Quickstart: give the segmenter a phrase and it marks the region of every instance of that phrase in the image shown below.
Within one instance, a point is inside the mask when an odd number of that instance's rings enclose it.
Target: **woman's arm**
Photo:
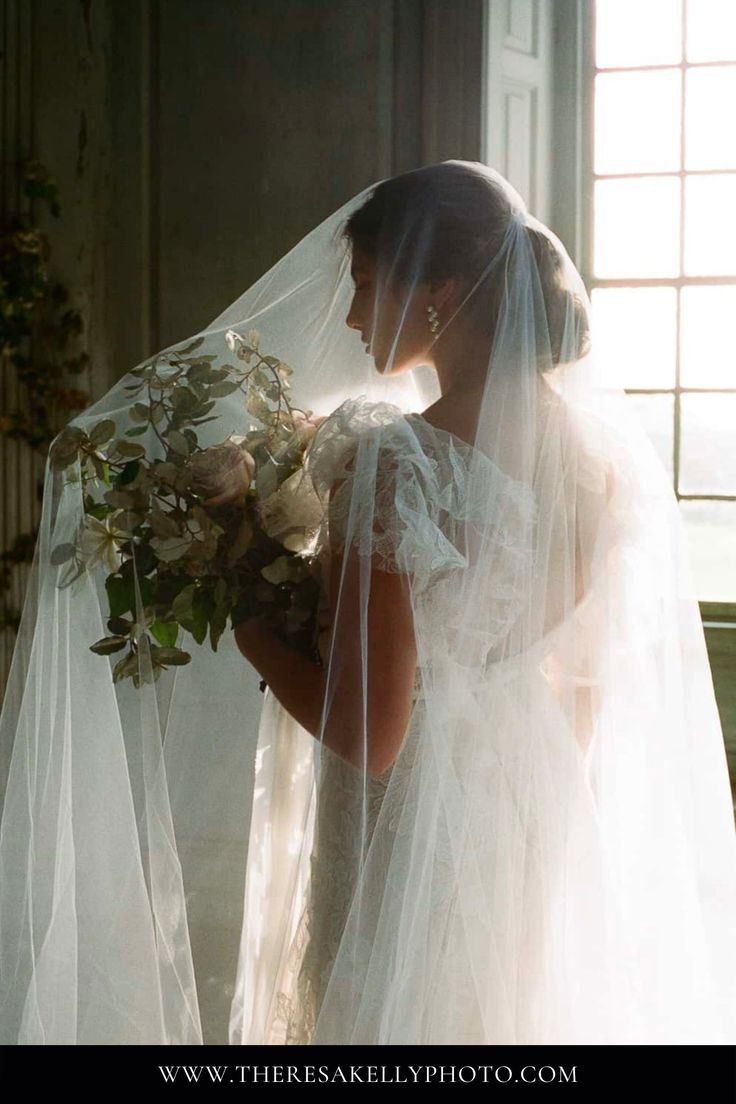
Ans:
[[[303,727],[345,761],[377,778],[392,766],[401,747],[413,708],[417,655],[409,576],[379,568],[380,557],[370,565],[368,596],[364,594],[363,564],[353,546],[347,553],[330,549],[326,588],[332,618],[327,652],[333,674],[331,685],[327,688],[327,670],[286,644],[259,617],[243,623],[234,630],[240,651],[257,669],[282,705]],[[330,534],[340,530],[333,516],[334,501],[342,479],[332,486],[328,505]],[[327,689],[330,699],[324,729],[320,734]],[[355,462],[348,457],[344,464],[349,471]],[[365,601],[365,619],[360,615]]]
[[[333,685],[330,689],[330,707],[325,730],[325,742],[343,758],[361,767],[363,763],[371,777],[378,777],[392,766],[401,747],[412,711],[417,652],[408,576],[370,566],[370,584],[364,628],[360,616],[362,586],[360,558],[352,548],[345,563],[344,555],[333,553],[330,571],[330,601],[333,622],[332,647],[337,667]]]
[[[240,623],[234,630],[235,640],[243,656],[256,668],[281,704],[311,735],[316,736],[319,730],[324,698],[325,671],[321,666],[282,640],[263,619],[256,617]]]
[[[330,651],[336,668],[329,690],[330,701],[323,739],[333,751],[360,769],[365,768],[371,777],[378,777],[392,766],[402,745],[413,708],[417,653],[409,575],[384,569],[380,554],[368,565],[360,559],[353,540],[347,543],[337,535],[330,550],[327,589],[331,614]],[[344,479],[339,479],[331,487],[328,509],[330,535],[342,534],[345,505],[336,501]],[[379,454],[377,468],[382,500],[390,499],[393,474],[390,453],[384,465]],[[373,520],[374,535],[382,534],[385,519],[378,512]],[[343,458],[346,471],[353,470],[354,456]],[[370,581],[366,596],[366,571]]]
[[[400,749],[411,714],[417,655],[407,577],[373,568],[366,617],[367,682],[364,688],[358,556],[352,553],[343,571],[343,556],[333,554],[330,570],[330,592],[334,626],[335,607],[339,605],[338,631],[331,642],[336,671],[322,742],[341,758],[376,778],[392,765]],[[282,706],[313,736],[319,739],[326,685],[326,669],[284,642],[261,618],[253,618],[237,626],[234,631],[239,650],[263,677]],[[364,689],[367,719],[364,724]]]

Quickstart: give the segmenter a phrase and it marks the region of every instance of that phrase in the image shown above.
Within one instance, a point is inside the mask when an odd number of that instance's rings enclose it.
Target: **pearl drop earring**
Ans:
[[[439,325],[438,314],[434,306],[430,304],[426,307],[430,329],[433,335],[436,335]]]

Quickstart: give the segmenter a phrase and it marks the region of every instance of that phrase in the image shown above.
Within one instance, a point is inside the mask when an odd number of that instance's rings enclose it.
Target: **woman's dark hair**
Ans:
[[[422,263],[427,283],[454,277],[472,287],[493,255],[500,251],[512,212],[508,198],[489,176],[465,162],[442,162],[395,176],[376,185],[367,200],[347,218],[342,234],[352,249],[357,249],[369,256],[379,267],[391,268],[391,279],[399,284],[413,265],[412,229],[426,252],[427,246],[422,224],[430,211],[434,235]],[[553,366],[570,360],[561,360],[561,348],[568,307],[572,305],[576,361],[590,350],[590,335],[586,308],[577,296],[563,286],[562,256],[548,236],[530,225],[524,226],[535,254],[545,307]],[[491,340],[508,277],[506,273],[495,271],[479,284],[465,305]],[[423,213],[413,224],[411,215]]]

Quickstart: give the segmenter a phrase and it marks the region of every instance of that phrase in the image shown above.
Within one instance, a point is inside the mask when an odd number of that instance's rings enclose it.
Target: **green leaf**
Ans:
[[[213,610],[213,602],[211,593],[205,592],[199,587],[194,598],[192,613],[192,623],[191,632],[196,642],[201,645],[204,641],[206,637],[210,617]]]
[[[186,437],[178,430],[172,429],[167,436],[168,443],[174,452],[183,456],[188,456],[190,451],[189,443]]]
[[[172,404],[175,410],[180,413],[194,408],[199,402],[197,395],[187,387],[179,385],[173,392],[171,398]]]
[[[119,651],[129,643],[129,637],[125,636],[110,636],[102,638],[90,646],[90,650],[97,654],[106,655]]]
[[[150,630],[152,634],[161,645],[168,646],[175,646],[177,639],[179,630],[179,626],[176,621],[171,621],[167,622],[161,621],[154,621],[150,626]]]
[[[107,622],[107,627],[111,633],[117,636],[129,635],[133,622],[121,617],[117,616],[115,617],[110,617]]]
[[[110,440],[114,434],[116,430],[115,422],[109,419],[105,419],[95,425],[89,434],[90,441],[93,445],[98,446]]]
[[[214,398],[222,397],[230,394],[242,387],[240,381],[223,381],[212,385],[209,389],[209,395]]]
[[[158,461],[152,470],[153,476],[162,483],[168,486],[174,486],[177,479],[181,471],[180,467],[174,463]]]
[[[211,401],[207,401],[200,405],[196,413],[198,418],[199,418],[207,414],[218,404],[213,400]]]
[[[63,543],[58,545],[51,551],[50,558],[50,563],[54,565],[59,565],[68,561],[75,554],[75,545],[71,543]]]
[[[50,446],[49,455],[53,468],[57,470],[66,468],[76,460],[80,446],[85,436],[84,432],[77,427],[69,426],[64,429],[54,440]]]
[[[191,624],[194,595],[197,588],[195,584],[189,584],[182,589],[172,602],[172,609],[179,623],[189,630]]]
[[[152,658],[156,660],[158,663],[174,665],[183,665],[188,664],[191,660],[191,655],[185,651],[174,647],[157,647],[153,646],[151,649]]]
[[[207,378],[209,384],[213,384],[221,382],[229,378],[228,366],[222,366],[219,368],[213,368],[211,369]]]
[[[145,450],[142,445],[136,444],[119,438],[115,443],[114,447],[117,455],[134,458],[139,458],[145,455]]]
[[[150,546],[156,557],[163,562],[173,562],[182,558],[188,551],[192,542],[190,537],[184,536],[162,537],[154,536],[150,542]]]
[[[131,652],[116,663],[113,669],[113,682],[117,682],[124,677],[138,674],[138,658],[135,652]]]
[[[154,598],[154,580],[149,578],[144,577],[139,579],[139,586],[142,604],[145,606],[152,605]],[[146,570],[150,571],[156,559],[152,557],[152,562],[150,566],[147,566]],[[146,546],[142,546],[144,550]]]
[[[219,578],[215,586],[213,595],[214,607],[210,623],[210,641],[213,651],[217,652],[217,644],[225,629],[227,622],[227,617],[231,607],[231,603],[226,582],[223,578]]]
[[[265,425],[271,424],[273,418],[273,414],[265,399],[262,394],[254,390],[250,390],[246,400],[246,409]]]
[[[124,578],[119,575],[111,575],[106,578],[105,583],[111,617],[116,617],[128,612],[134,612],[134,593],[132,576],[129,574]]]
[[[148,520],[151,528],[157,537],[162,538],[181,537],[181,526],[173,515],[171,511],[164,511],[157,506],[150,512]]]

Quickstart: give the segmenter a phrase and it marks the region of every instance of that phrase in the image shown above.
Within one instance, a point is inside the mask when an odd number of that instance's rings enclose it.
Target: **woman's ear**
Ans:
[[[454,303],[460,291],[457,279],[453,277],[448,277],[444,279],[430,282],[429,286],[430,300],[439,311],[450,303]]]

